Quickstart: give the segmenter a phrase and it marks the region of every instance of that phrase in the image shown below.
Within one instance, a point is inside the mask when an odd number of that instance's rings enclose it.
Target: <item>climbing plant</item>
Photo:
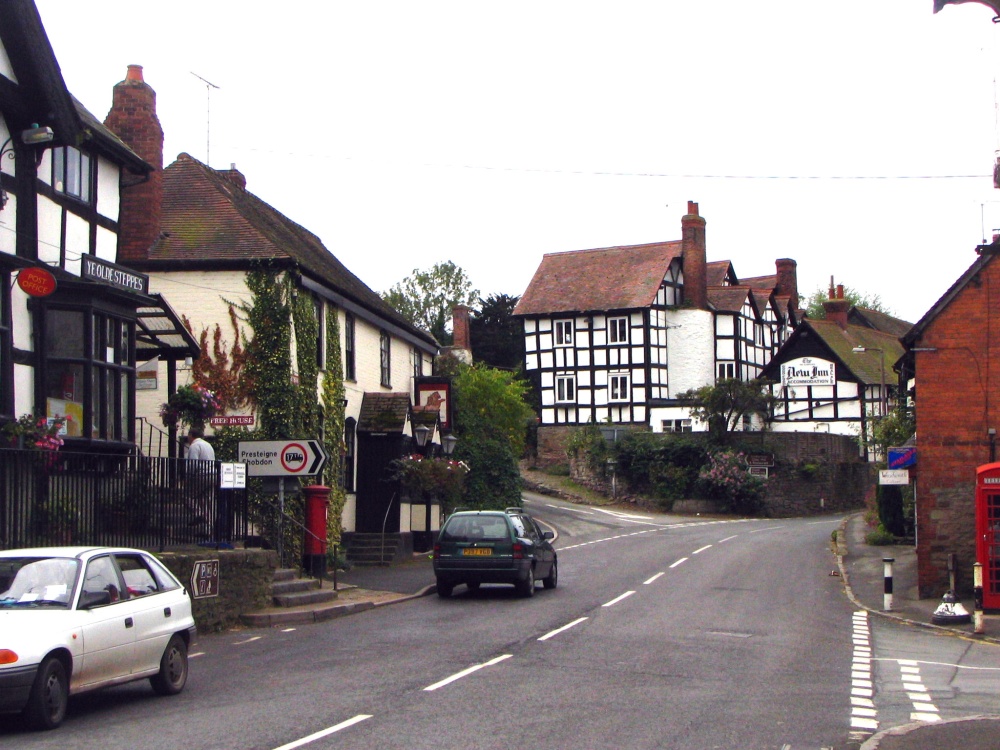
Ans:
[[[342,513],[346,500],[343,478],[345,416],[343,403],[345,397],[338,311],[331,304],[326,307],[326,368],[323,374],[321,389],[324,420],[324,447],[331,458],[324,471],[324,483],[331,488],[328,516],[328,538],[331,543],[339,544],[342,533]]]

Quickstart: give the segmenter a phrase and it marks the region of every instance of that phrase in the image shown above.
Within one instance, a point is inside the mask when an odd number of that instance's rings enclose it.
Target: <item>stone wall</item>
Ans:
[[[239,615],[256,611],[271,605],[271,588],[277,563],[277,553],[272,550],[253,549],[221,550],[202,549],[165,552],[157,556],[190,591],[191,587],[191,575],[196,561],[219,560],[220,568],[219,595],[215,597],[193,599],[193,613],[199,632],[218,632],[239,624]]]
[[[876,470],[860,456],[857,443],[852,437],[826,433],[740,433],[733,435],[733,443],[740,445],[743,450],[774,454],[775,465],[769,469],[768,486],[762,515],[772,517],[805,516],[859,509],[874,492],[877,476]],[[568,465],[574,481],[610,496],[611,490],[609,481],[599,473],[592,471],[585,461],[570,460],[565,453],[565,443],[576,427],[539,427],[539,465]],[[707,433],[684,434],[683,439],[707,442]],[[619,486],[619,495],[627,494],[628,488]],[[543,445],[548,464],[543,463]]]

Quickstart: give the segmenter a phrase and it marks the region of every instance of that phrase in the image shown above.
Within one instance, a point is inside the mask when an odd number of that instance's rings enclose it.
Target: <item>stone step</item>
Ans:
[[[271,584],[271,590],[273,595],[281,595],[295,593],[315,589],[320,587],[320,583],[317,579],[297,578],[276,580]]]
[[[275,606],[288,608],[309,605],[324,604],[336,600],[338,596],[338,592],[331,587],[327,588],[313,588],[309,590],[305,590],[282,594],[273,594],[273,600]]]

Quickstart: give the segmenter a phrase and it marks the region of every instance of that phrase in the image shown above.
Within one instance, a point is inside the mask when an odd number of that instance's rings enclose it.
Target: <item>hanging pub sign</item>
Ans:
[[[81,278],[99,282],[125,290],[144,294],[148,293],[149,276],[90,255],[83,255],[81,263]]]
[[[803,357],[786,362],[781,365],[781,379],[782,385],[787,387],[802,386],[831,386],[836,384],[835,369],[834,363],[826,360],[808,357]]]
[[[56,280],[52,273],[42,267],[28,267],[20,270],[17,275],[18,286],[28,295],[34,297],[46,297],[55,291],[57,284]]]
[[[426,376],[416,379],[416,404],[425,408],[431,408],[437,411],[440,417],[441,427],[444,432],[450,431],[452,420],[451,385],[451,378]]]

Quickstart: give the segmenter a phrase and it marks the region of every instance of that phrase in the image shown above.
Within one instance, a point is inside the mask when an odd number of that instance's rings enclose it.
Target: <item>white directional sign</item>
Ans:
[[[239,443],[239,462],[246,464],[248,476],[252,477],[275,476],[306,476],[318,474],[326,464],[329,458],[320,440],[308,439],[294,439],[279,441],[252,441]]]

